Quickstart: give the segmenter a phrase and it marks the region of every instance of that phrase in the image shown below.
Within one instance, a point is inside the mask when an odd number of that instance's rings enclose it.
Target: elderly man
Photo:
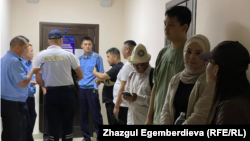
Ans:
[[[27,115],[29,122],[29,126],[27,133],[28,131],[27,141],[34,141],[33,137],[32,135],[35,124],[36,119],[37,115],[36,111],[35,110],[35,99],[34,95],[36,92],[36,87],[35,85],[37,84],[35,80],[35,76],[34,73],[30,82],[30,84],[28,84],[29,89],[28,92],[28,97],[26,101],[26,103],[28,107],[28,111]],[[27,70],[29,72],[32,68],[33,67],[32,62],[34,54],[32,45],[30,44],[29,43],[28,51],[26,55],[22,58],[22,61],[21,61]]]
[[[1,109],[2,125],[3,129],[2,134],[2,141],[27,141],[27,129],[28,121],[26,115],[28,112],[28,108],[26,102],[28,97],[29,85],[33,75],[39,72],[42,68],[33,67],[28,71],[21,61],[22,61],[21,57],[25,57],[28,52],[29,45],[26,37],[22,36],[16,36],[11,40],[10,44],[10,48],[6,55],[1,58],[1,82],[2,80],[1,87]]]
[[[144,45],[140,44],[139,45],[135,47],[130,57],[128,57],[128,61],[132,64],[136,71],[132,71],[129,76],[126,87],[125,86],[125,91],[130,93],[130,95],[125,95],[123,94],[122,98],[127,101],[129,102],[129,106],[127,123],[128,125],[141,124],[141,125],[145,123],[146,121],[150,102],[152,85],[152,78],[153,70],[154,70],[149,64],[150,58],[151,60],[151,55],[147,53],[147,51]]]

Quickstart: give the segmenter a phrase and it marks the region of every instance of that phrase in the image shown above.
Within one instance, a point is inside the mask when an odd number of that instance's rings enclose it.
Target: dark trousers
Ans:
[[[89,118],[88,116],[89,110],[93,119],[94,124],[94,128],[97,134],[97,141],[99,141],[99,125],[103,125],[103,121],[101,113],[101,109],[100,104],[98,91],[96,90],[94,93],[93,89],[84,89],[80,88],[79,92],[80,110],[81,125],[81,129],[83,136],[85,140],[90,140],[89,125]]]
[[[1,109],[2,125],[3,129],[2,134],[2,141],[28,141],[26,140],[27,134],[27,110],[28,110],[26,102],[20,102],[12,101],[1,99]]]
[[[62,130],[62,141],[72,141],[73,139],[73,122],[75,110],[75,105],[76,101],[74,88],[68,88],[62,87],[58,88],[48,87],[47,92],[45,96],[46,100],[46,109],[48,122],[49,126],[49,130],[50,140],[57,141],[59,141],[59,137],[60,127]]]
[[[32,134],[33,134],[33,130],[35,125],[35,121],[37,116],[35,109],[35,98],[33,97],[28,97],[28,99],[26,101],[28,109],[27,116],[28,121],[27,134],[27,141],[34,141]]]
[[[43,138],[46,139],[44,138],[49,138],[49,132],[48,123],[46,111],[46,108],[43,110],[45,110],[44,119],[45,123],[44,127],[44,131]],[[46,102],[46,98],[44,98],[44,104],[45,106],[43,107],[46,107]]]
[[[106,110],[107,114],[107,118],[108,118],[109,125],[126,125],[127,123],[127,118],[128,108],[126,107],[119,107],[119,113],[118,117],[119,121],[118,122],[114,116],[113,112],[115,104],[112,102],[108,102],[110,103],[105,103]]]

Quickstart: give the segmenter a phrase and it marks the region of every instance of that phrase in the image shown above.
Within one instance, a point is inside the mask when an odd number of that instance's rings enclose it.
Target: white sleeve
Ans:
[[[43,58],[41,53],[40,52],[37,56],[36,60],[34,64],[34,66],[38,67],[41,63],[44,63]],[[43,72],[42,69],[38,72],[41,73]]]
[[[129,65],[124,65],[124,67],[122,69],[120,77],[121,81],[127,81],[128,79],[129,74],[133,71],[133,68]]]
[[[131,82],[129,78],[129,76],[127,76],[128,78],[127,77],[127,82],[124,88],[124,89],[126,92],[130,92],[130,82]]]
[[[71,59],[71,65],[74,70],[78,67],[80,66],[80,62],[78,58],[73,54],[70,55]]]
[[[150,105],[150,101],[151,95],[150,96],[146,95],[137,95],[137,99],[138,100],[134,101],[140,105],[150,106],[148,105]],[[150,93],[151,93],[151,92],[150,91]]]

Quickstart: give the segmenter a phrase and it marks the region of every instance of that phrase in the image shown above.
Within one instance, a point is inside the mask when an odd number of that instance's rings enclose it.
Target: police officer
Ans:
[[[42,69],[36,76],[37,83],[41,86],[46,88],[46,93],[45,97],[46,101],[46,108],[47,116],[49,127],[50,140],[59,141],[59,136],[60,126],[62,129],[62,141],[73,141],[73,121],[75,110],[75,94],[74,85],[73,79],[71,73],[71,69],[75,70],[78,77],[77,82],[83,78],[83,74],[80,65],[79,60],[75,56],[75,55],[62,49],[63,41],[61,32],[58,30],[52,30],[48,36],[48,42],[50,46],[45,50],[39,53],[36,60],[35,65],[39,65],[43,63]],[[42,78],[42,73],[44,73],[44,81]]]
[[[29,120],[28,128],[27,133],[28,133],[27,137],[27,141],[34,141],[33,136],[32,137],[34,127],[37,114],[35,110],[35,100],[34,95],[36,92],[36,87],[35,85],[37,84],[35,80],[35,75],[32,75],[32,80],[31,78],[30,84],[28,84],[29,89],[28,92],[28,99],[26,101],[27,107],[28,105],[28,111],[27,116]],[[31,60],[32,60],[34,55],[33,50],[33,48],[31,44],[29,44],[28,51],[26,55],[22,58],[22,62],[25,67],[27,70],[29,72],[33,66]]]
[[[32,67],[29,73],[22,63],[21,57],[25,56],[28,50],[27,49],[29,45],[25,38],[22,36],[16,36],[11,40],[10,45],[10,49],[5,56],[1,58],[1,82],[2,80],[1,87],[1,113],[3,130],[2,133],[2,141],[27,141],[26,136],[27,138],[27,127],[28,123],[27,118],[27,114],[28,110],[26,102],[28,95],[28,91],[29,87],[27,86],[30,82],[32,75],[38,73],[42,68]]]
[[[83,37],[81,40],[81,46],[84,50],[84,54],[81,56],[79,58],[81,66],[83,72],[85,77],[78,83],[80,87],[79,93],[80,109],[81,125],[81,129],[84,139],[83,141],[89,141],[91,140],[89,130],[89,121],[88,117],[89,109],[94,122],[94,128],[97,134],[97,141],[99,140],[99,125],[103,125],[103,119],[102,119],[100,103],[99,99],[98,88],[97,90],[98,85],[93,81],[98,78],[94,76],[92,72],[93,72],[94,66],[97,70],[97,71],[102,73],[104,72],[103,65],[103,61],[100,55],[92,51],[93,42],[91,38],[89,37]]]

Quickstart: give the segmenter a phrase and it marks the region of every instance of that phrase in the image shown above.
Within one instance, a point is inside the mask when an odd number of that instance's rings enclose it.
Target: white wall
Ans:
[[[100,0],[40,0],[38,4],[33,4],[27,3],[27,0],[12,0],[12,6],[11,4],[12,14],[11,16],[12,20],[12,36],[21,34],[29,38],[34,49],[35,54],[33,62],[35,58],[39,51],[39,22],[49,22],[72,23],[97,24],[99,24],[99,54],[103,57],[104,67],[105,71],[111,69],[106,60],[106,51],[111,47],[121,47],[123,43],[124,35],[123,29],[124,25],[124,11],[123,0],[113,0],[112,7],[101,7]],[[104,121],[104,124],[108,124],[107,120],[106,111],[104,104],[102,104],[102,113]],[[35,94],[36,102],[36,110],[39,114],[39,94],[38,92]],[[33,134],[38,134],[39,130],[38,126],[39,116],[37,118]],[[102,85],[99,89],[100,101],[102,103]]]
[[[249,41],[250,33],[250,19],[249,17],[250,9],[249,10],[250,1],[248,0],[199,0],[197,2],[197,12],[196,33],[198,34],[202,34],[206,36],[207,36],[210,41],[211,45],[211,48],[214,48],[216,45],[225,40],[237,40],[241,43],[250,51],[250,39]],[[250,70],[249,68],[247,72],[249,79]]]
[[[0,33],[1,39],[0,37],[1,41],[1,57],[3,57],[9,49],[9,43],[11,39],[11,0],[1,0],[0,3],[0,7],[1,15],[0,20],[1,18],[1,26]]]
[[[10,40],[10,32],[12,29],[11,36],[13,37],[20,34],[28,37],[34,46],[35,56],[39,51],[39,22],[51,22],[74,23],[81,23],[100,24],[100,53],[103,57],[104,63],[104,69],[108,71],[109,67],[106,61],[106,50],[110,47],[121,47],[124,41],[131,39],[136,41],[136,43],[142,43],[146,46],[148,51],[152,56],[150,63],[154,68],[157,55],[164,46],[164,23],[165,4],[171,0],[113,0],[112,7],[108,8],[104,8],[100,6],[100,0],[42,0],[37,4],[28,4],[26,0],[12,0],[11,11],[9,5],[11,0],[1,0],[1,5],[3,5],[0,12],[5,11],[10,16],[2,16],[1,20],[4,19],[1,28],[1,38],[3,42],[1,44],[1,55],[5,54],[8,49],[8,44]],[[250,51],[250,41],[248,38],[250,34],[250,20],[248,17],[250,1],[248,0],[197,0],[197,7],[196,33],[206,35],[211,43],[212,48],[220,42],[224,40],[237,40],[247,47]],[[104,106],[102,104],[102,114],[105,122],[107,125],[106,112]],[[34,134],[38,133],[38,118],[34,130]],[[38,112],[38,93],[36,93],[36,111]],[[100,89],[100,99],[101,97],[101,87]],[[12,23],[10,28],[10,23]]]
[[[128,39],[134,40],[137,44],[140,43],[144,44],[147,49],[148,53],[151,54],[151,59],[150,64],[154,67],[157,56],[159,52],[164,46],[164,28],[165,8],[165,4],[171,0],[125,0],[124,3],[124,40],[130,40]]]
[[[9,44],[11,37],[11,1],[9,0],[0,0],[0,46],[0,52],[1,56],[0,58],[2,58],[6,53],[9,49]],[[0,120],[0,132],[2,132],[2,120]],[[0,83],[1,85],[1,80],[0,79]],[[0,92],[1,90],[1,86],[0,87]],[[1,65],[1,61],[0,63]],[[1,69],[0,71],[1,73]],[[1,104],[0,106],[1,108]]]

